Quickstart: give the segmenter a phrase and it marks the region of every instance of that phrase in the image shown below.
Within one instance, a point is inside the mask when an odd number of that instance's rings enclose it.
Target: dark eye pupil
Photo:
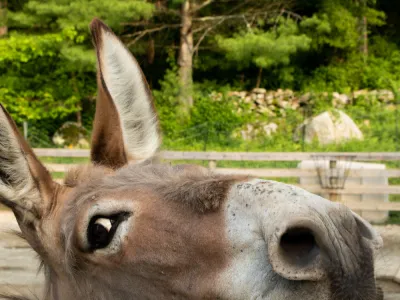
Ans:
[[[105,227],[100,224],[93,224],[91,228],[91,233],[89,236],[89,240],[90,244],[96,248],[102,248],[107,246],[109,242],[110,233]]]

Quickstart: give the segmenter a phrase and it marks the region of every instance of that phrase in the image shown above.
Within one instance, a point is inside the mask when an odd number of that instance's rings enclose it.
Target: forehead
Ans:
[[[114,187],[126,184],[145,184],[150,180],[154,182],[155,180],[159,181],[160,179],[169,180],[179,179],[187,176],[191,177],[196,176],[200,179],[205,178],[212,174],[207,169],[199,166],[183,164],[173,166],[166,164],[154,164],[145,162],[138,164],[129,164],[120,169],[116,170],[97,165],[82,165],[76,168],[70,169],[64,180],[64,185],[71,187],[87,186],[102,185],[109,186],[113,185]],[[106,177],[113,176],[111,180]]]
[[[161,199],[166,203],[173,202],[178,203],[178,208],[189,208],[195,211],[204,212],[217,209],[226,198],[230,188],[235,182],[248,180],[248,176],[235,176],[217,175],[202,167],[191,165],[184,165],[172,166],[164,164],[145,164],[129,165],[116,171],[111,170],[94,166],[88,166],[74,170],[68,174],[65,180],[66,185],[73,188],[68,206],[81,208],[97,201],[106,195],[113,200],[132,198],[132,200],[140,198],[134,196],[140,191],[147,193],[147,198],[154,198]]]

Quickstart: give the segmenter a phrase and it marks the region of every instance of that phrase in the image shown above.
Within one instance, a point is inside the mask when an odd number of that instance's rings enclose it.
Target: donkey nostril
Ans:
[[[324,254],[320,247],[324,247],[324,233],[318,225],[308,219],[299,219],[291,220],[291,224],[283,224],[287,230],[283,231],[277,230],[283,234],[273,234],[268,245],[268,254],[273,270],[278,274],[284,278],[297,281],[302,280],[317,281],[321,280],[326,276],[326,272],[324,264]]]
[[[315,240],[314,234],[309,229],[301,227],[295,227],[287,230],[282,236],[280,240],[281,253],[287,262],[298,265],[305,265],[309,263],[316,257],[319,252],[319,248]]]

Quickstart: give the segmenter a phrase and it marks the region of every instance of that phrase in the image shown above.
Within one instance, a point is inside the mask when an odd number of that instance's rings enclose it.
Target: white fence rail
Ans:
[[[161,157],[168,160],[191,160],[228,161],[293,161],[310,160],[314,156],[319,155],[327,157],[345,157],[352,156],[355,160],[364,161],[400,161],[400,152],[325,152],[321,153],[313,152],[210,152],[178,151],[161,151]],[[33,150],[38,156],[57,157],[89,157],[90,153],[90,150],[73,149],[59,149],[37,148]]]
[[[354,153],[332,152],[328,153],[296,152],[261,152],[257,153],[241,152],[196,152],[174,151],[162,151],[159,156],[165,160],[192,160],[209,161],[210,168],[214,168],[219,173],[230,174],[246,175],[265,178],[287,178],[314,177],[318,176],[315,169],[279,168],[215,168],[215,167],[218,161],[294,161],[311,160],[316,156],[330,157],[333,159],[339,159],[345,157],[351,157],[357,161],[400,161],[400,152],[368,152]],[[370,186],[346,185],[344,189],[326,189],[322,188],[318,185],[303,185],[295,184],[306,190],[314,193],[366,195],[367,194],[400,194],[400,185],[378,186]],[[381,203],[365,203],[356,201],[352,202],[347,201],[344,204],[355,210],[382,211],[394,210],[395,211],[400,211],[400,203],[393,202]],[[75,158],[80,157],[89,157],[90,150],[50,149],[34,149],[36,154],[41,157],[71,157]],[[386,170],[350,170],[349,177],[377,177],[381,176],[389,178],[393,178],[400,177],[400,169],[388,169]],[[45,164],[51,172],[65,172],[69,169],[78,165],[76,164]]]

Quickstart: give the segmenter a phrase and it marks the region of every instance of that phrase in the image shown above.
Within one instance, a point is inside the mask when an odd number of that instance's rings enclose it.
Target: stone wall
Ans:
[[[268,91],[262,88],[257,88],[250,91],[230,91],[227,96],[237,98],[239,102],[249,104],[252,113],[256,116],[255,121],[252,122],[239,129],[234,135],[245,140],[250,140],[258,136],[270,136],[277,132],[283,123],[287,125],[289,122],[294,123],[290,125],[297,127],[294,131],[294,139],[296,139],[296,133],[302,124],[300,120],[294,120],[286,118],[290,110],[296,111],[303,107],[312,107],[317,101],[321,101],[331,102],[331,108],[342,110],[347,106],[356,104],[362,100],[371,101],[376,101],[385,105],[389,108],[394,107],[395,101],[395,97],[393,92],[388,90],[361,90],[346,94],[342,93],[334,92],[307,93],[303,94],[288,90],[279,89],[275,91]],[[209,96],[220,102],[223,98],[222,94],[214,92]],[[311,110],[304,115],[308,119],[311,115]],[[238,107],[237,113],[242,113],[242,108]],[[362,139],[361,131],[356,137]],[[364,120],[364,124],[368,124],[369,120]]]
[[[252,109],[261,114],[273,117],[276,116],[285,116],[285,110],[288,109],[296,110],[302,106],[313,103],[313,101],[324,98],[332,100],[332,107],[339,109],[356,102],[361,98],[364,98],[374,100],[391,105],[395,102],[395,97],[392,91],[388,90],[361,90],[346,94],[336,92],[330,93],[326,92],[320,93],[313,93],[300,94],[290,90],[285,90],[279,89],[275,91],[268,91],[262,88],[256,88],[249,92],[247,91],[231,91],[228,95],[232,97],[236,97],[249,104]]]

